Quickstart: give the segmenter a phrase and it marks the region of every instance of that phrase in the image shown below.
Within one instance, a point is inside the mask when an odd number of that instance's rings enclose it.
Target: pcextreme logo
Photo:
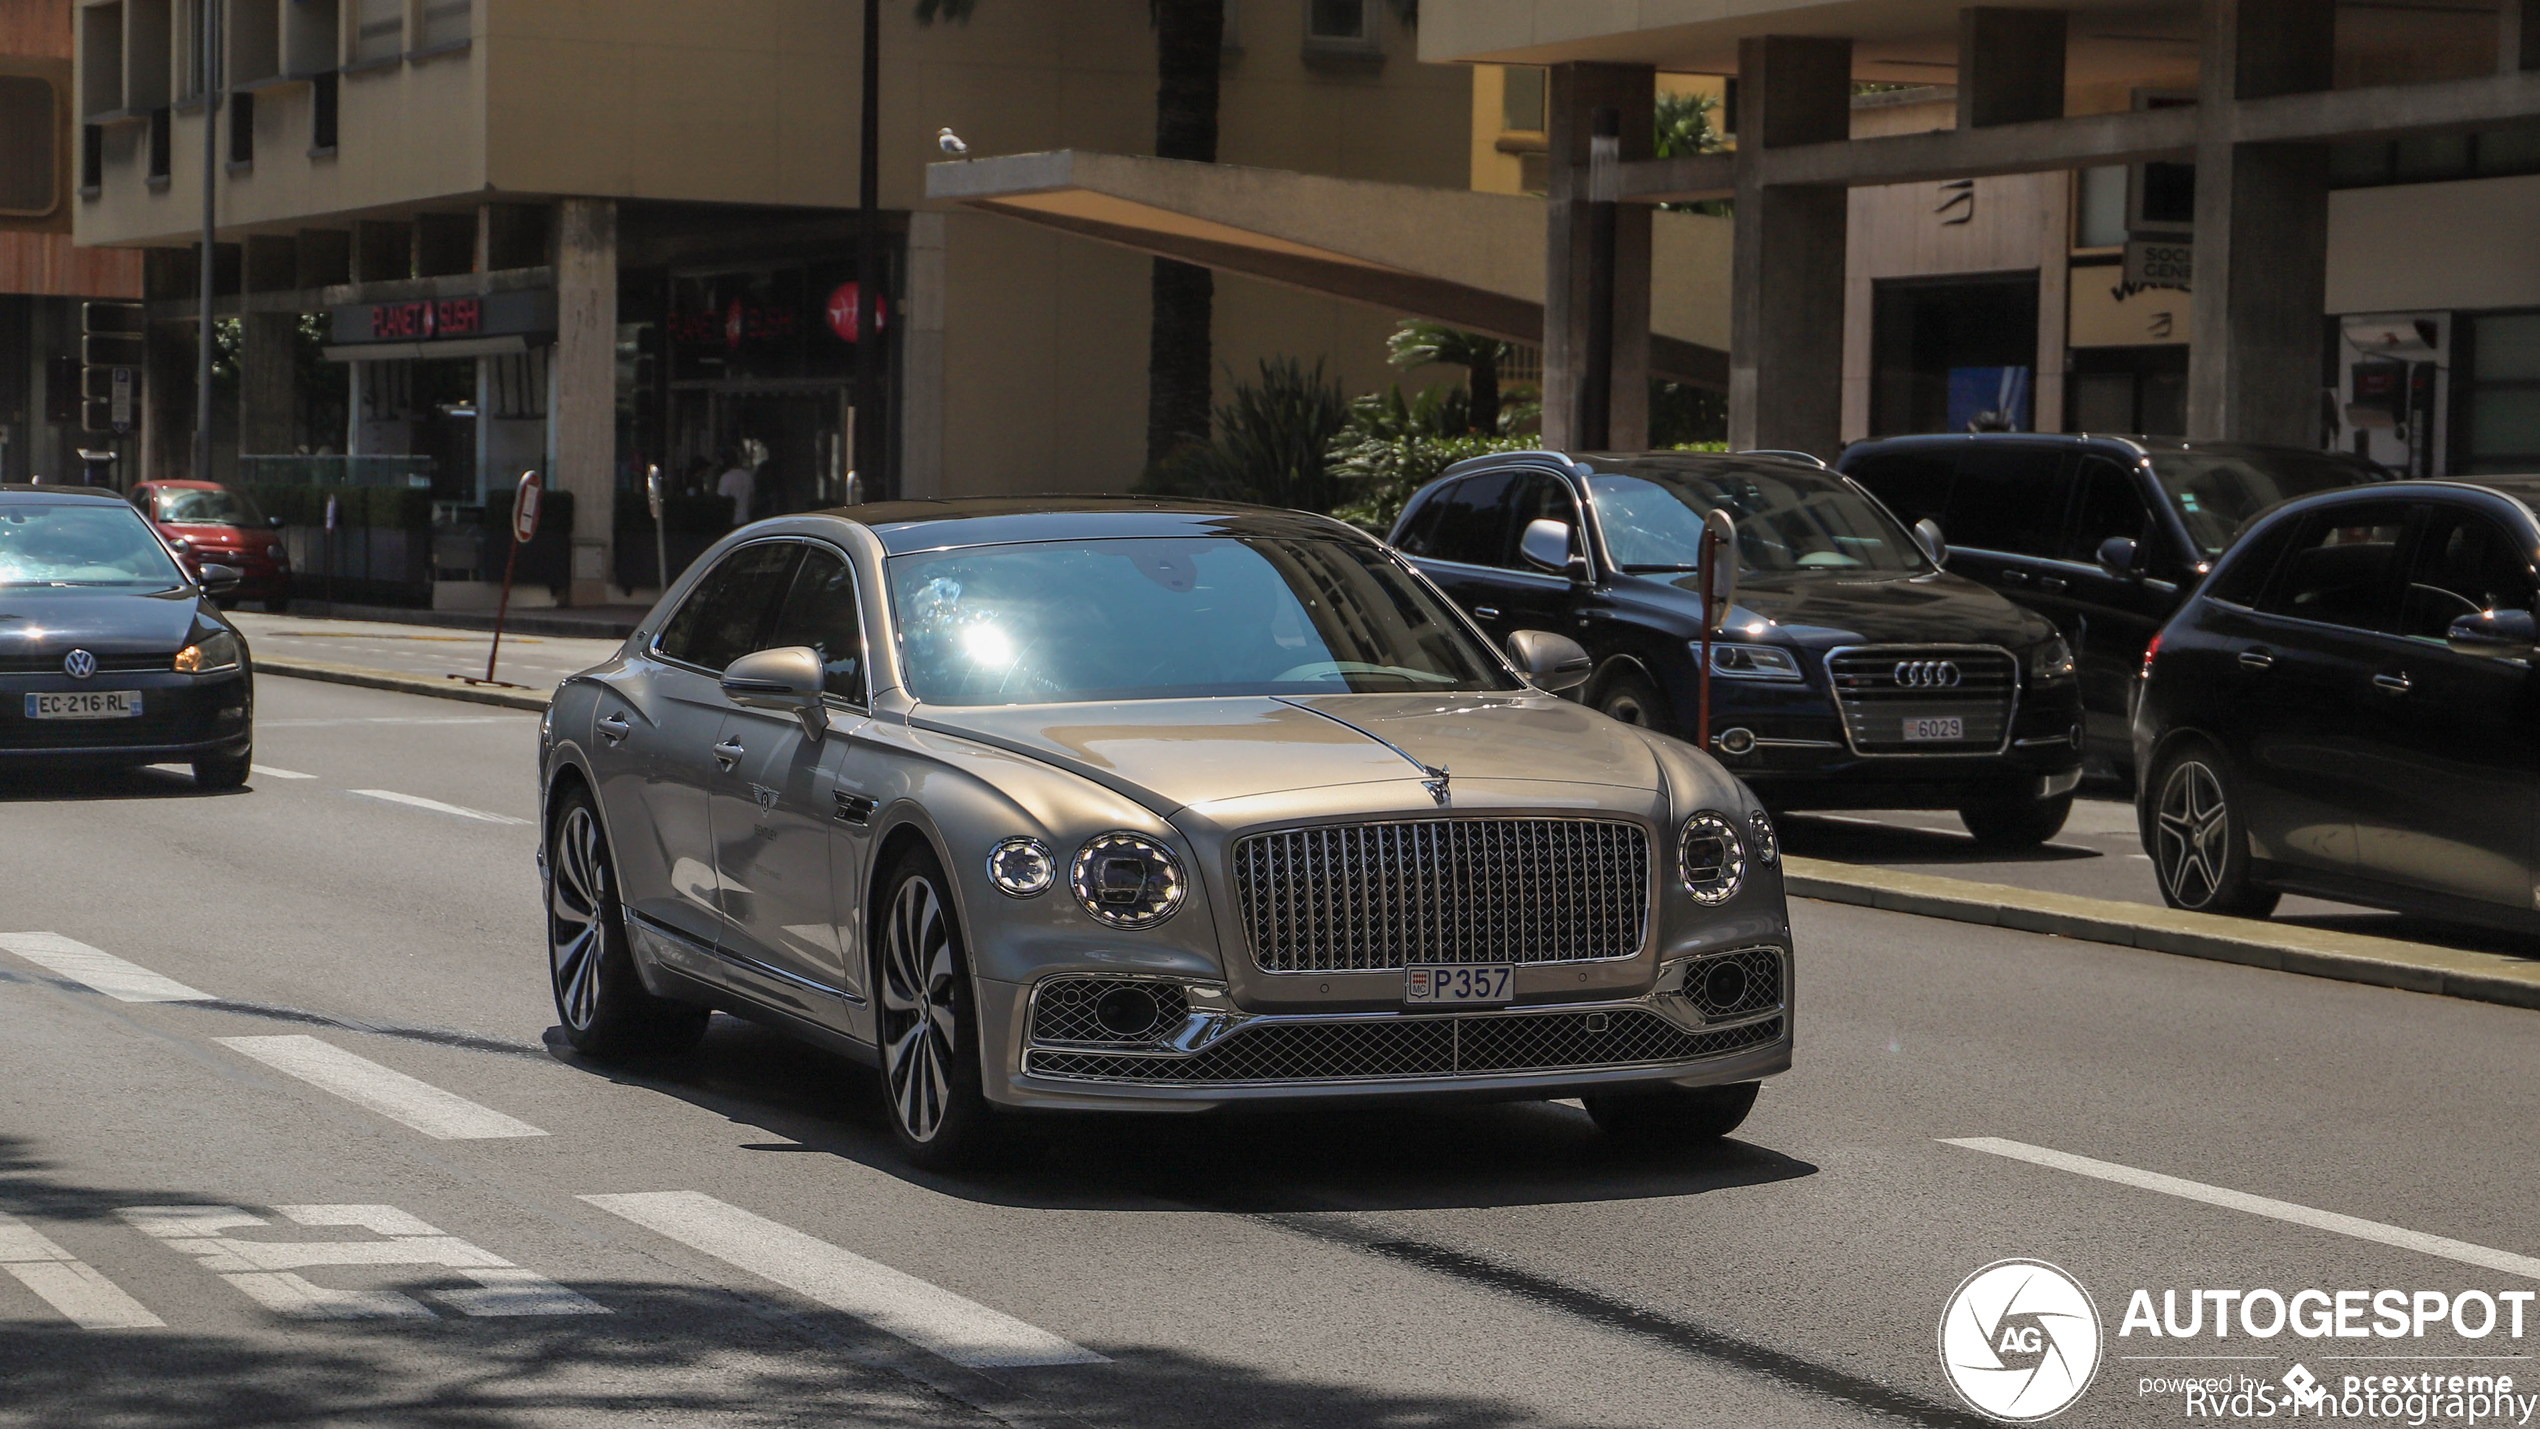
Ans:
[[[1986,1266],[1969,1276],[1948,1300],[1939,1328],[1939,1352],[1946,1376],[1959,1396],[1979,1413],[2004,1422],[2025,1423],[2050,1419],[2075,1403],[2091,1384],[2102,1358],[2102,1324],[2092,1300],[2078,1281],[2051,1263],[2027,1259],[2006,1259]]]

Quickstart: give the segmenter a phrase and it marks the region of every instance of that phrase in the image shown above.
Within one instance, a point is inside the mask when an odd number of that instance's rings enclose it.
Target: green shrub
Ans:
[[[1538,444],[1530,437],[1441,436],[1412,432],[1384,433],[1355,428],[1332,445],[1332,473],[1350,493],[1331,513],[1379,536],[1387,534],[1409,496],[1457,462],[1495,452],[1531,450]]]
[[[1158,465],[1138,486],[1143,493],[1249,502],[1314,511],[1329,511],[1343,493],[1326,468],[1326,450],[1348,422],[1348,408],[1339,383],[1326,377],[1320,360],[1310,371],[1294,358],[1262,359],[1257,382],[1236,382],[1232,401],[1216,409],[1211,440],[1185,447]]]

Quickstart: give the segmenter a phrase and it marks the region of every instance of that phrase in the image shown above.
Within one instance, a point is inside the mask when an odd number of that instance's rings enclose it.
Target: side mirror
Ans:
[[[1571,526],[1557,520],[1545,518],[1531,521],[1520,536],[1520,555],[1527,563],[1549,572],[1567,575],[1576,580],[1587,580],[1588,566],[1584,556],[1575,551]]]
[[[1555,693],[1574,688],[1586,682],[1593,670],[1592,658],[1576,641],[1557,633],[1534,630],[1518,630],[1508,637],[1510,656],[1522,674],[1539,689]]]
[[[748,708],[795,714],[809,739],[820,740],[828,729],[823,694],[823,669],[817,652],[808,646],[792,646],[758,651],[731,662],[721,677],[721,688],[735,704]]]
[[[242,570],[238,567],[208,562],[199,567],[198,582],[205,593],[217,596],[234,591],[240,583],[243,576]]]
[[[2536,646],[2540,646],[2540,628],[2531,612],[2517,610],[2490,610],[2456,619],[2447,630],[2447,644],[2454,653],[2492,659],[2522,659],[2534,656]]]
[[[1932,518],[1923,518],[1914,524],[1913,533],[1935,565],[1945,565],[1949,554],[1942,528]]]
[[[2111,535],[2097,547],[2096,560],[2100,567],[2110,575],[2121,578],[2129,578],[2135,574],[2139,555],[2138,543],[2132,538]]]

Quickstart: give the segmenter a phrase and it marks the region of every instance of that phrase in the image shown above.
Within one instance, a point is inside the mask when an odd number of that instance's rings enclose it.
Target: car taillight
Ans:
[[[2160,649],[2161,634],[2157,631],[2147,646],[2143,659],[2140,672],[2141,678],[2148,679],[2151,675],[2155,659]]]

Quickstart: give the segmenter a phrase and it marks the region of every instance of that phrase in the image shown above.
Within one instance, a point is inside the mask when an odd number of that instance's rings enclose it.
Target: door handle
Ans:
[[[733,768],[746,752],[736,739],[727,739],[713,746],[711,751],[727,772]]]
[[[1500,617],[1501,611],[1494,607],[1476,606],[1472,612],[1477,618],[1486,619],[1496,619]]]
[[[596,724],[604,740],[612,746],[622,742],[631,731],[631,724],[622,712],[612,712],[599,718]]]
[[[2052,593],[2060,593],[2067,588],[2068,582],[2063,578],[2052,576],[2042,576],[2037,578],[2036,584],[2040,589]]]
[[[2410,679],[2404,671],[2396,674],[2378,674],[2372,677],[2372,683],[2378,688],[2393,694],[2406,694],[2413,688]]]
[[[2239,652],[2237,659],[2239,664],[2253,670],[2267,670],[2275,663],[2272,653],[2262,648],[2250,648]]]
[[[2028,574],[2022,571],[2005,569],[2000,575],[2001,583],[2006,586],[2025,584],[2030,580]]]

